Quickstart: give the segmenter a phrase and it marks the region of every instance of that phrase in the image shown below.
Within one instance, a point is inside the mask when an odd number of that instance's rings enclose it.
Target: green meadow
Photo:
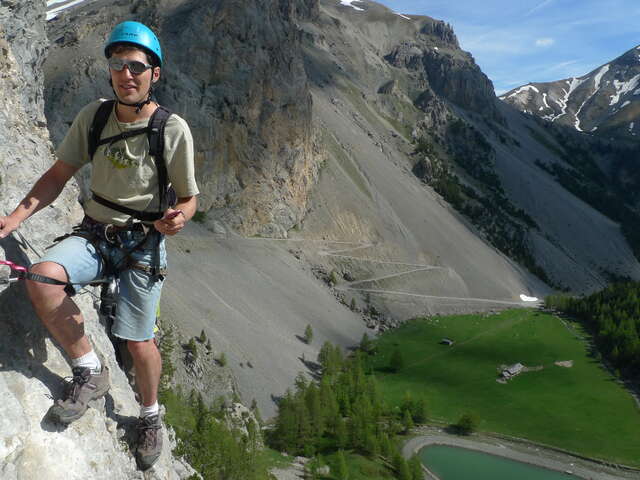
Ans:
[[[591,457],[640,467],[640,412],[632,397],[589,353],[588,335],[576,324],[565,325],[557,316],[532,310],[510,310],[499,314],[438,317],[414,320],[395,330],[385,333],[377,340],[378,352],[372,359],[386,401],[399,406],[408,391],[416,399],[422,396],[426,399],[430,418],[437,421],[455,424],[463,413],[473,413],[480,419],[479,430],[524,438]],[[521,363],[528,367],[544,367],[539,370],[522,373],[504,384],[497,382],[499,366]],[[399,348],[405,364],[396,374],[387,369],[393,352]],[[573,361],[573,366],[569,368],[554,365],[555,361]],[[455,341],[452,346],[440,345],[440,340],[446,337]]]

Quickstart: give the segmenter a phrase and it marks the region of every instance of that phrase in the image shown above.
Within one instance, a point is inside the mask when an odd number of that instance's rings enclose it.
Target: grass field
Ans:
[[[398,405],[407,391],[412,392],[414,398],[426,397],[430,418],[454,424],[464,412],[474,413],[480,418],[480,431],[496,432],[528,439],[592,457],[640,467],[640,412],[631,396],[589,355],[586,341],[575,336],[588,337],[575,323],[570,330],[556,316],[531,310],[512,310],[489,316],[476,315],[441,317],[411,321],[400,328],[386,333],[378,339],[378,353],[373,360],[377,376],[387,401]],[[499,365],[512,365],[518,362],[528,367],[543,366],[542,370],[523,373],[505,384],[496,383]],[[386,369],[393,351],[400,348],[406,365],[396,374],[389,373]],[[573,368],[557,367],[553,362],[573,360]],[[444,336],[455,341],[453,346],[439,345]]]

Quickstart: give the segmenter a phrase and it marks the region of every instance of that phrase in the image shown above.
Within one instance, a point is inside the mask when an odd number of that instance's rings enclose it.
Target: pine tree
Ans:
[[[359,349],[364,353],[370,355],[374,353],[374,348],[375,350],[374,343],[370,339],[366,333],[364,333],[359,345]]]
[[[258,425],[262,425],[263,421],[258,407],[256,399],[254,398],[251,405],[251,409],[258,424]]]
[[[415,408],[415,404],[413,398],[413,397],[410,391],[406,391],[401,404],[400,408],[404,416],[404,412],[408,410],[412,415]]]
[[[392,458],[394,453],[394,449],[392,444],[387,433],[381,432],[379,436],[380,453],[384,457],[388,459]]]
[[[415,407],[413,413],[413,419],[416,424],[423,424],[427,421],[428,415],[426,401],[424,398],[419,398],[415,404]]]
[[[464,435],[469,435],[477,430],[479,422],[476,416],[469,413],[464,413],[460,418],[456,426],[459,432]]]
[[[412,416],[410,410],[404,410],[403,417],[403,425],[405,434],[409,433],[412,428],[414,428],[414,424],[412,418]]]
[[[352,311],[356,311],[357,307],[357,305],[355,297],[352,297],[352,299],[350,303],[350,310]]]
[[[323,370],[323,374],[326,373],[327,368],[332,347],[331,343],[329,341],[325,341],[322,346],[318,354],[318,358],[317,359]]]
[[[199,342],[204,344],[206,342],[207,338],[206,334],[203,328],[200,335],[198,338],[198,340]]]
[[[395,349],[392,355],[390,360],[389,369],[394,373],[398,372],[404,368],[404,359],[400,350],[399,349]]]
[[[187,345],[188,350],[191,354],[194,360],[198,358],[198,353],[197,346],[195,342],[195,339],[192,337],[189,341]]]
[[[400,480],[412,480],[408,465],[406,461],[399,452],[396,452],[394,456],[393,462],[394,468],[397,474],[397,478]]]
[[[408,463],[409,468],[411,476],[411,480],[424,480],[424,474],[421,462],[418,457],[415,453],[410,459]]]
[[[380,446],[378,441],[373,431],[372,432],[370,428],[365,434],[364,445],[364,449],[369,455],[373,457],[377,456],[380,452]]]
[[[274,429],[274,434],[271,438],[273,446],[279,450],[294,453],[297,443],[297,423],[295,407],[293,396],[290,390],[287,390],[286,394],[280,401],[278,405],[278,414],[276,418],[276,425]]]
[[[336,447],[343,449],[347,447],[349,438],[348,432],[347,425],[345,421],[342,417],[339,417],[336,423],[335,435],[336,441]]]
[[[227,365],[227,361],[226,354],[223,352],[222,351],[218,359],[218,364],[219,362],[220,366],[224,367]]]
[[[313,330],[310,324],[308,324],[305,330],[304,335],[304,339],[305,343],[310,344],[311,344],[313,337]]]
[[[172,360],[172,354],[175,348],[174,330],[172,326],[168,326],[165,330],[160,343],[160,348],[159,348],[162,361],[162,369],[159,392],[161,396],[169,389],[172,380],[175,373],[175,367]]]
[[[318,440],[324,435],[325,429],[325,419],[323,410],[321,405],[320,392],[318,387],[312,383],[307,389],[305,395],[306,404],[309,411],[311,424],[315,437],[314,441]]]
[[[336,475],[338,480],[348,480],[349,478],[348,470],[344,452],[343,450],[339,450],[336,456],[337,466],[336,471]]]

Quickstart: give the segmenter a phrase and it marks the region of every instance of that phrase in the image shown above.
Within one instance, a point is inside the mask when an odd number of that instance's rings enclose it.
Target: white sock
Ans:
[[[90,368],[92,374],[100,374],[102,367],[100,360],[94,351],[92,350],[79,358],[71,359],[71,363],[72,367],[81,367]]]
[[[158,415],[159,411],[159,405],[157,401],[153,404],[154,405],[148,406],[141,405],[140,408],[140,418],[144,418],[145,417],[154,415]]]

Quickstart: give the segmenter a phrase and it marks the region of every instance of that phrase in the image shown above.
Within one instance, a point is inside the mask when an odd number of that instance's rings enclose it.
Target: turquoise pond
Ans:
[[[434,445],[422,449],[419,453],[420,459],[427,468],[442,480],[572,480],[578,480],[578,477],[564,473],[553,471],[523,463],[492,455],[462,448],[438,445]]]

